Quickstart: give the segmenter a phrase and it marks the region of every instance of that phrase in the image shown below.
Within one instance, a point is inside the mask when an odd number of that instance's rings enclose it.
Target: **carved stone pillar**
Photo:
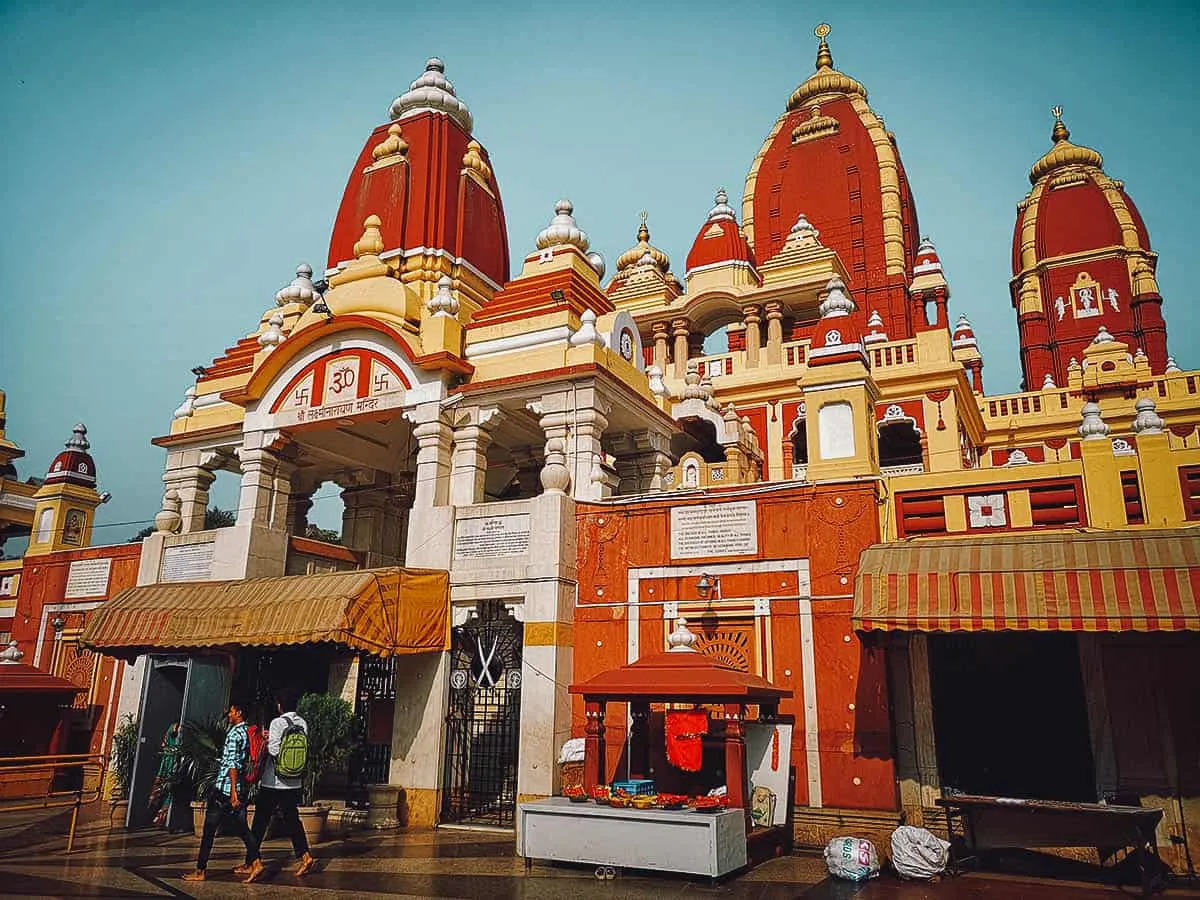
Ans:
[[[761,322],[760,308],[756,305],[750,304],[742,308],[745,329],[746,353],[746,363],[748,367],[757,367],[759,363],[759,357],[762,343],[760,326]]]
[[[450,483],[450,501],[452,505],[470,505],[484,501],[487,463],[487,451],[491,444],[495,427],[499,424],[503,414],[497,407],[465,411],[454,430],[453,459]]]
[[[512,450],[513,461],[516,467],[516,477],[522,498],[529,498],[537,495],[540,491],[540,473],[543,463],[543,449],[530,446],[516,448]]]
[[[939,287],[934,290],[933,297],[936,312],[935,315],[935,325],[939,328],[948,328],[948,293],[945,288]]]
[[[574,414],[574,434],[567,443],[568,465],[572,475],[573,497],[578,500],[604,500],[606,493],[606,469],[601,438],[608,425],[607,411],[591,407],[577,410]]]
[[[673,360],[676,377],[682,379],[686,374],[689,351],[690,324],[687,319],[677,319],[672,321],[672,333],[674,340],[674,349]]]
[[[667,368],[670,339],[668,325],[664,322],[656,322],[652,328],[654,350],[653,363],[665,372]]]
[[[180,515],[182,519],[181,533],[189,533],[204,530],[205,515],[209,501],[209,491],[216,477],[214,472],[202,466],[186,466],[181,468],[169,469],[162,475],[166,490],[176,490],[181,502]]]
[[[449,494],[453,432],[437,403],[429,403],[403,414],[413,425],[413,433],[418,445],[415,485],[414,507],[423,508],[448,505]]]
[[[624,433],[612,438],[612,451],[616,457],[615,469],[620,478],[617,493],[624,495],[661,491],[667,488],[665,477],[673,465],[669,450],[670,444],[669,437],[660,433],[644,430]]]
[[[313,505],[312,495],[315,491],[311,490],[302,493],[293,490],[289,498],[287,516],[287,529],[290,534],[302,536],[306,535],[308,524],[308,516]]]
[[[296,465],[288,460],[278,458],[273,475],[273,483],[272,506],[270,522],[270,527],[282,530],[287,530],[290,522],[289,514],[292,491],[292,480],[296,471]]]
[[[782,363],[783,325],[783,305],[777,301],[772,301],[765,304],[767,326],[766,361],[768,365],[777,365]]]
[[[366,554],[367,567],[403,564],[405,556],[408,518],[413,496],[413,484],[389,484],[384,474],[360,471],[349,478],[342,478],[338,483],[343,485],[342,497],[344,504],[342,540],[345,545]]]
[[[286,523],[286,496],[281,505],[276,502],[276,491],[280,484],[276,478],[279,459],[271,450],[264,448],[251,448],[243,447],[239,453],[242,470],[242,476],[237,515],[237,525],[255,524],[266,527],[277,527],[282,530]],[[278,522],[273,521],[278,510]]]

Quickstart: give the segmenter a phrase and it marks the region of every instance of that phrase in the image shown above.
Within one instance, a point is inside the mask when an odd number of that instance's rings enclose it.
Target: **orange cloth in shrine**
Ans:
[[[694,711],[673,711],[665,713],[665,726],[667,759],[674,766],[685,771],[694,772],[701,771],[703,751],[702,740],[708,729],[708,713],[702,710]]]

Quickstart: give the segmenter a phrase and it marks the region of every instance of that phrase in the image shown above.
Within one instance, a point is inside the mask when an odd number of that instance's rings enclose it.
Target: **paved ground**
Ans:
[[[288,897],[310,900],[357,898],[487,898],[491,900],[611,900],[709,897],[748,900],[799,898],[810,900],[987,900],[994,898],[1028,898],[1032,900],[1073,900],[1121,896],[1116,888],[1083,881],[1087,872],[1053,880],[1033,876],[969,874],[931,884],[907,883],[887,876],[860,886],[827,878],[820,855],[807,853],[771,861],[740,877],[714,886],[706,880],[631,874],[600,883],[587,868],[536,866],[526,874],[522,861],[514,857],[512,836],[487,832],[457,831],[372,832],[315,847],[319,867],[302,881],[290,875],[290,846],[274,840],[264,850],[271,872],[262,884],[241,886],[228,870],[239,861],[241,844],[234,838],[218,838],[207,883],[196,885],[181,882],[179,876],[193,867],[198,843],[192,835],[171,836],[158,831],[116,836],[93,830],[78,837],[76,854],[65,857],[62,838],[37,839],[25,847],[0,850],[0,895],[41,898]],[[1200,898],[1200,888],[1172,887],[1167,896]]]

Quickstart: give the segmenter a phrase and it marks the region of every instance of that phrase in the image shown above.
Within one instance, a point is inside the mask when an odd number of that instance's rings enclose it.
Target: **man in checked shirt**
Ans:
[[[248,748],[248,735],[241,703],[233,702],[228,711],[229,726],[217,772],[217,778],[210,790],[196,870],[182,875],[183,881],[196,882],[205,881],[207,864],[215,835],[223,822],[229,823],[245,844],[250,868],[243,883],[250,883],[258,879],[264,871],[259,854],[259,842],[247,825],[239,789],[241,773],[247,762]]]

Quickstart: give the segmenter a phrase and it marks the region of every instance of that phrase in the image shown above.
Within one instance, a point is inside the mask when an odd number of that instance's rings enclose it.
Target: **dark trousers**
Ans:
[[[260,841],[246,824],[244,805],[235,810],[231,802],[231,798],[214,788],[209,793],[197,865],[197,869],[202,871],[206,869],[215,836],[222,823],[228,823],[236,835],[241,838],[246,847],[246,861],[251,862],[259,857],[259,849]]]
[[[255,812],[251,831],[255,840],[254,856],[257,856],[259,847],[274,814],[278,810],[286,833],[290,836],[295,857],[299,859],[309,851],[307,839],[298,815],[299,789],[284,789],[261,787],[256,798]],[[246,862],[252,862],[251,851],[248,844]]]

